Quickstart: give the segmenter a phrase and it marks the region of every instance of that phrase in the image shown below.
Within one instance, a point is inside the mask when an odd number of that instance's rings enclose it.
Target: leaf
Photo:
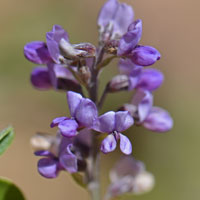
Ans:
[[[0,155],[3,154],[3,153],[8,147],[11,143],[14,137],[14,131],[12,127],[9,127],[0,132]]]
[[[87,187],[85,183],[84,184],[84,180],[83,175],[82,175],[79,173],[75,173],[71,174],[71,175],[76,183],[80,186],[84,188],[86,188]]]
[[[0,200],[25,200],[25,197],[24,196],[18,187],[11,182],[11,181],[1,178],[0,181]]]

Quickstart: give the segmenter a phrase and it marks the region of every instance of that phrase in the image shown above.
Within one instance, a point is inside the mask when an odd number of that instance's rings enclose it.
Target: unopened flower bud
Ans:
[[[117,92],[123,90],[127,90],[129,85],[129,77],[126,75],[118,75],[114,77],[109,83],[107,87],[108,87],[108,92]]]

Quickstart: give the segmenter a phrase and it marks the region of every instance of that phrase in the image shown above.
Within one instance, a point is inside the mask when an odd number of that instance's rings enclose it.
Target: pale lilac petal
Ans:
[[[122,134],[120,134],[120,148],[123,153],[127,155],[130,155],[132,152],[132,145],[129,139],[127,138],[129,137],[127,137]]]
[[[50,55],[48,51],[46,43],[45,43],[41,41],[34,41],[29,43],[24,46],[24,54],[27,59],[32,62],[38,64],[46,64],[52,62],[51,56]]]
[[[37,151],[33,153],[37,156],[43,156],[50,157],[54,157],[54,156],[50,151],[46,150],[39,150],[41,151]]]
[[[132,104],[136,106],[137,106],[139,121],[142,122],[145,120],[149,113],[152,107],[153,103],[153,94],[152,96],[151,92],[142,90],[137,90],[137,91],[134,96],[132,100]]]
[[[156,61],[160,59],[161,55],[160,54],[155,48],[148,46],[139,46],[135,48],[131,53],[131,59],[135,64],[143,66],[148,66],[153,65]]]
[[[131,72],[129,78],[129,86],[128,90],[132,90],[135,89],[138,84],[139,80],[140,80],[140,76],[142,72],[142,67],[137,65],[136,64],[134,68]]]
[[[68,120],[65,120],[59,123],[58,126],[59,130],[60,130],[62,135],[66,137],[72,137],[76,135],[77,133],[77,129],[79,125],[78,124],[76,121],[77,120],[70,119],[66,119]]]
[[[115,129],[117,132],[121,132],[124,131],[130,127],[134,124],[134,121],[132,117],[128,111],[118,111],[117,113],[116,111],[115,118]]]
[[[57,117],[59,118],[55,118],[52,122],[50,126],[52,128],[56,126],[58,126],[59,122],[60,124],[61,122],[66,120],[70,118],[64,117]]]
[[[106,154],[107,153],[114,151],[116,148],[117,142],[114,136],[112,135],[114,134],[110,134],[102,141],[101,146],[101,151]]]
[[[121,74],[123,74],[130,75],[130,74],[135,67],[135,64],[129,59],[120,59],[119,64],[119,70]]]
[[[119,43],[118,52],[117,52],[119,56],[126,55],[128,55],[135,47],[139,42],[141,38],[142,34],[142,20],[137,20],[131,24],[128,29],[128,32],[121,38]]]
[[[97,118],[98,112],[96,106],[91,100],[86,98],[82,98],[82,99],[75,112],[75,116],[76,120],[80,123],[80,125],[87,127],[91,127],[93,124],[93,123]]]
[[[143,126],[149,130],[157,132],[166,132],[170,130],[173,126],[173,120],[170,115],[167,111],[161,108],[157,107],[153,107],[150,112],[149,114],[143,123]]]
[[[53,178],[57,177],[58,173],[58,162],[56,160],[49,158],[43,158],[39,160],[38,163],[38,172],[43,176],[47,178]]]
[[[51,88],[52,88],[51,80],[50,79],[48,69],[44,67],[35,67],[32,72],[31,75],[31,82],[34,87],[41,90],[47,90]]]
[[[59,59],[60,53],[59,47],[59,43],[61,39],[65,39],[67,42],[69,39],[67,32],[62,28],[62,27],[58,25],[54,25],[52,31],[48,32],[47,31],[46,38],[48,50],[52,58],[55,62],[59,64],[60,63]]]
[[[95,123],[94,127],[93,128],[97,131],[105,133],[112,133],[115,129],[115,112],[111,111],[110,111],[106,113],[102,115],[101,115]]]
[[[137,88],[140,88],[145,90],[152,91],[157,89],[162,85],[164,78],[163,74],[159,70],[153,69],[143,69],[143,70],[139,78],[138,85],[137,83]]]
[[[67,99],[70,112],[71,116],[73,117],[75,116],[75,112],[77,108],[80,103],[82,98],[83,98],[80,94],[75,92],[74,92],[71,91],[67,92]]]

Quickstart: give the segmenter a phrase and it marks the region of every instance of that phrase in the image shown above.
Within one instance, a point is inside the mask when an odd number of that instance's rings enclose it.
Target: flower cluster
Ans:
[[[142,34],[142,20],[138,19],[134,21],[134,12],[131,6],[121,3],[117,0],[108,0],[102,8],[99,14],[97,22],[99,29],[99,44],[97,47],[90,43],[70,44],[68,33],[60,25],[54,25],[52,30],[46,34],[46,42],[36,41],[28,43],[24,48],[24,55],[30,61],[39,65],[32,70],[31,77],[31,81],[34,87],[41,90],[53,89],[66,91],[70,115],[55,118],[50,125],[52,127],[58,127],[58,133],[56,137],[45,138],[40,135],[32,140],[33,145],[41,144],[35,155],[44,157],[38,161],[38,170],[40,174],[48,178],[52,178],[56,177],[59,171],[64,170],[72,173],[79,172],[83,172],[85,176],[85,183],[90,188],[91,184],[96,183],[97,179],[96,174],[93,169],[100,163],[95,164],[98,160],[99,150],[106,154],[115,150],[118,142],[122,153],[129,156],[132,152],[132,146],[130,140],[122,133],[135,124],[144,126],[146,129],[157,132],[165,132],[170,130],[173,125],[173,121],[169,113],[161,108],[153,106],[153,92],[162,85],[164,78],[163,74],[157,69],[146,67],[152,65],[161,58],[160,52],[153,47],[141,45],[140,42]],[[144,166],[141,162],[129,157],[125,157],[125,159],[120,161],[117,170],[112,171],[111,180],[112,183],[108,190],[108,199],[126,192],[139,193],[152,189],[153,181],[152,175],[146,172]],[[98,114],[108,93],[120,92],[121,91],[134,92],[131,102],[123,105],[115,111],[109,111],[101,115]],[[100,74],[113,59],[119,59],[119,74],[111,79],[106,85],[101,98],[98,98],[98,87]],[[44,149],[45,144],[49,144]]]

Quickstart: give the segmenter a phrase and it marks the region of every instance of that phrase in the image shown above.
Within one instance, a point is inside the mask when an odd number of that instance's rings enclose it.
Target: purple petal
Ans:
[[[126,55],[130,53],[135,47],[139,42],[141,38],[142,34],[142,20],[137,20],[131,24],[128,29],[128,32],[121,38],[119,43],[118,52],[117,52],[119,56]]]
[[[136,64],[135,68],[131,71],[129,78],[129,86],[128,90],[132,90],[135,89],[138,84],[138,82],[140,78],[140,76],[142,72],[142,68],[141,66],[137,66]]]
[[[155,48],[148,46],[139,46],[135,48],[131,53],[131,59],[135,64],[143,66],[148,66],[153,65],[156,61],[160,59],[161,55],[160,54]]]
[[[54,25],[52,30],[53,31],[47,32],[46,37],[48,50],[52,58],[55,62],[59,64],[60,63],[59,58],[60,56],[59,43],[62,38],[66,40],[67,41],[69,41],[69,38],[67,33],[62,27],[58,25]]]
[[[38,64],[46,64],[52,62],[51,56],[50,55],[48,51],[46,43],[45,43],[41,41],[34,41],[29,43],[24,46],[24,54],[27,59],[32,62]]]
[[[119,70],[121,74],[123,74],[130,75],[130,74],[135,67],[136,65],[129,59],[120,59],[119,64]]]
[[[153,103],[153,95],[148,91],[141,90],[137,90],[137,91],[134,96],[131,103],[136,106],[137,106],[139,121],[141,122],[145,120],[149,113],[152,107]]]
[[[149,130],[157,132],[166,132],[170,130],[173,126],[173,120],[170,115],[167,111],[161,108],[157,107],[153,107],[150,112],[146,119],[145,120],[143,124],[143,126]]]
[[[132,117],[128,111],[118,111],[117,113],[116,111],[115,118],[115,129],[117,132],[121,132],[126,130],[127,129],[131,126],[133,125],[134,121]]]
[[[130,155],[132,152],[132,145],[129,139],[127,138],[129,137],[127,137],[122,134],[120,134],[120,148],[123,153],[127,155]]]
[[[98,112],[96,106],[91,100],[86,98],[82,98],[82,99],[75,112],[75,116],[76,120],[80,123],[80,125],[87,127],[91,127],[93,124],[93,123],[97,118]]]
[[[41,156],[54,157],[54,156],[50,151],[46,150],[39,150],[41,151],[37,151],[33,153],[37,156]]]
[[[77,133],[77,129],[79,125],[78,124],[76,121],[77,120],[70,119],[66,119],[68,120],[65,120],[59,123],[58,126],[59,130],[60,130],[62,135],[65,137],[72,137],[76,135]]]
[[[58,126],[58,124],[70,118],[64,117],[57,117],[59,118],[55,118],[52,122],[50,126],[52,128],[56,126]]]
[[[43,176],[47,178],[53,178],[57,177],[58,173],[58,163],[57,161],[50,158],[43,158],[39,160],[38,165],[38,172]]]
[[[143,69],[143,71],[140,76],[137,86],[137,88],[140,88],[146,90],[151,91],[155,90],[159,88],[163,82],[164,78],[163,74],[158,70],[154,69]]]
[[[112,133],[115,129],[115,112],[111,111],[110,111],[106,113],[102,115],[101,115],[95,123],[94,127],[93,128],[97,131],[105,133]]]
[[[59,159],[61,166],[70,173],[74,173],[78,171],[78,167],[77,160],[76,156],[73,154],[62,154]]]
[[[80,103],[82,98],[83,98],[80,94],[75,92],[74,92],[71,91],[67,92],[67,99],[70,112],[71,116],[73,117],[75,116],[75,112],[77,108]]]
[[[31,82],[34,87],[41,90],[47,90],[51,88],[52,88],[51,80],[50,79],[48,69],[43,67],[37,67],[35,68],[34,68],[31,74]]]
[[[110,134],[102,141],[101,146],[101,151],[106,154],[107,153],[114,151],[116,148],[117,142],[114,136],[112,135],[114,134]]]

